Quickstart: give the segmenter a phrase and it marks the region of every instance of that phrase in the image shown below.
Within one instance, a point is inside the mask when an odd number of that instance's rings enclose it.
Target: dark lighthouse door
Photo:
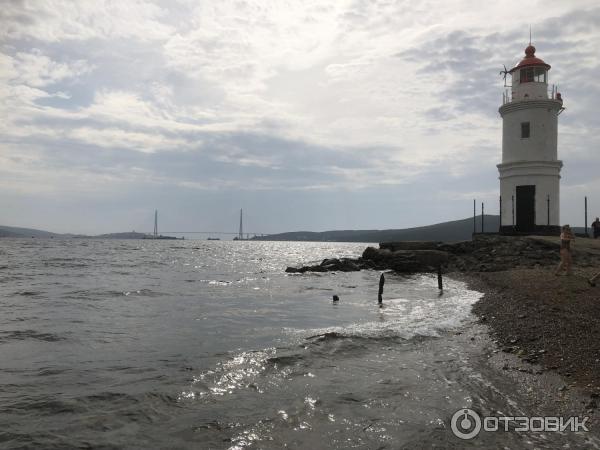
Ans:
[[[535,225],[535,185],[516,186],[516,230],[522,232],[530,232],[534,231]]]

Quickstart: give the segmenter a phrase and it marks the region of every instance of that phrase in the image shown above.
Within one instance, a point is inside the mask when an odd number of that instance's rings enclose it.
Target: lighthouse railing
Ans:
[[[553,84],[552,85],[548,85],[547,93],[548,99],[552,99],[553,100],[557,99],[558,88],[557,85]],[[503,93],[502,104],[504,105],[512,102],[514,98],[513,97],[513,91],[509,89],[506,89]]]

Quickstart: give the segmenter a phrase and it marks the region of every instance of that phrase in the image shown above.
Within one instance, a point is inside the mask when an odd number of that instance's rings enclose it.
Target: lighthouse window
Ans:
[[[527,68],[521,69],[520,74],[520,82],[522,83],[529,82],[533,82],[534,80],[534,68],[530,67],[531,68]]]
[[[530,136],[530,123],[528,122],[522,122],[521,125],[521,138],[529,138]]]
[[[546,70],[543,68],[535,68],[535,72],[534,79],[535,82],[541,82],[545,83],[546,81]]]

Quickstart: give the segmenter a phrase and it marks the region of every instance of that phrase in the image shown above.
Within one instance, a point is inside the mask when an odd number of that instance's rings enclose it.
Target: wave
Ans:
[[[21,414],[26,413],[38,416],[52,416],[60,414],[68,414],[92,412],[98,413],[107,412],[113,413],[119,410],[127,410],[127,416],[137,421],[144,420],[151,422],[157,422],[166,415],[162,412],[158,412],[159,407],[177,406],[177,399],[171,395],[163,393],[147,392],[132,395],[120,392],[105,391],[99,393],[68,398],[58,398],[53,395],[40,395],[21,398],[14,402],[6,402],[1,410],[6,413],[14,413]]]
[[[333,361],[338,357],[349,354],[355,356],[369,352],[371,346],[381,347],[381,341],[391,344],[405,341],[397,337],[358,337],[336,332],[326,332],[322,334],[311,336],[303,340],[295,347],[267,348],[262,350],[242,352],[223,362],[217,364],[215,368],[201,373],[194,378],[189,388],[181,392],[178,397],[178,401],[182,402],[191,401],[213,401],[218,398],[230,395],[241,389],[249,389],[261,393],[275,385],[285,383],[288,379],[300,376],[312,376],[309,369],[316,361],[324,358]],[[412,341],[419,341],[422,337],[415,337]]]
[[[237,390],[245,387],[252,388],[256,388],[256,384],[251,382],[264,372],[269,364],[269,358],[274,357],[276,353],[276,348],[269,348],[264,350],[243,352],[235,356],[231,359],[217,364],[215,369],[203,372],[198,376],[193,379],[189,389],[181,392],[178,397],[179,401],[203,399],[221,396],[232,393]]]
[[[84,412],[86,409],[78,405],[74,401],[58,400],[52,397],[46,397],[43,399],[23,402],[12,405],[13,409],[21,411],[28,411],[35,412],[36,415],[42,415],[53,416],[57,414],[62,414],[67,413],[71,414]]]
[[[36,297],[41,295],[42,293],[38,291],[18,291],[13,294],[16,295],[27,297]]]
[[[64,374],[71,371],[72,370],[67,368],[65,369],[53,368],[47,367],[43,367],[45,368],[40,368],[37,373],[37,376],[41,376],[42,377],[60,375]]]
[[[45,259],[41,261],[45,267],[62,268],[85,268],[93,265],[97,262],[94,259],[78,257],[80,258],[53,258]]]
[[[53,333],[45,333],[36,331],[34,330],[29,329],[25,330],[0,331],[0,342],[7,342],[15,340],[35,340],[49,342],[56,342],[66,340],[66,337]]]
[[[295,345],[284,347],[242,352],[219,364],[215,368],[202,373],[194,379],[189,388],[179,395],[179,401],[214,399],[232,394],[241,389],[264,390],[266,385],[279,383],[289,377],[306,376],[316,361],[334,361],[340,358],[356,358],[379,351],[387,346],[408,345],[418,344],[426,340],[437,339],[445,333],[462,325],[471,318],[471,305],[481,297],[481,293],[467,289],[465,284],[448,280],[446,291],[436,299],[426,298],[403,298],[387,299],[378,312],[378,320],[353,323],[345,326],[310,329],[283,328],[283,330]],[[422,280],[425,287],[431,280],[426,277]],[[426,290],[423,295],[431,292]]]
[[[123,291],[111,289],[107,290],[98,290],[88,289],[69,291],[62,295],[62,298],[68,299],[87,300],[97,298],[107,298],[136,296],[143,297],[161,297],[171,295],[167,293],[145,288],[135,289]]]
[[[169,295],[171,295],[166,293],[152,290],[150,289],[143,288],[141,289],[130,291],[125,291],[121,293],[122,295],[127,296],[153,297],[160,297]]]
[[[232,281],[224,280],[200,280],[201,282],[205,282],[209,284],[210,285],[224,286],[228,286],[232,284]]]

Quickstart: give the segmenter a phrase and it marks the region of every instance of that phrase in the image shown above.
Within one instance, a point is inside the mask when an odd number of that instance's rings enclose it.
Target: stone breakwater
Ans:
[[[559,241],[555,238],[527,236],[475,235],[471,241],[452,243],[421,241],[412,241],[381,243],[378,248],[367,247],[360,258],[325,259],[320,264],[298,268],[288,267],[285,272],[292,273],[339,271],[346,272],[366,269],[379,270],[392,270],[398,272],[411,273],[435,271],[440,265],[445,272],[495,272],[520,267],[540,267],[557,265],[560,259],[559,252]],[[600,252],[587,248],[577,248],[577,240],[574,246],[574,260],[578,267],[590,267],[596,265],[600,258]]]

